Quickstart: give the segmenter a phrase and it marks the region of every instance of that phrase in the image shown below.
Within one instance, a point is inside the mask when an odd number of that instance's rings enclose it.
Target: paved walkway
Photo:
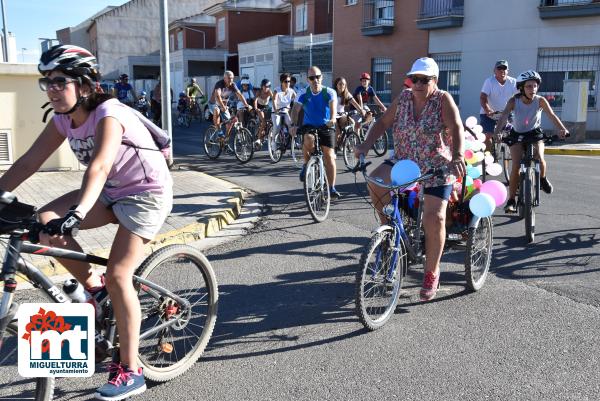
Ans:
[[[172,173],[174,184],[174,202],[173,209],[155,240],[147,245],[149,254],[153,249],[171,243],[189,243],[202,239],[215,233],[238,217],[243,201],[243,190],[235,185],[194,170],[176,166]],[[14,192],[20,201],[40,207],[70,190],[78,189],[81,184],[83,172],[65,171],[61,172],[37,172]],[[116,224],[80,232],[77,238],[85,252],[107,257],[117,228]],[[27,258],[49,275],[63,274],[65,270],[53,260],[44,257],[27,255]]]
[[[600,140],[594,140],[590,139],[582,143],[571,144],[562,142],[557,142],[552,145],[554,146],[546,146],[545,154],[571,155],[590,156],[600,156]]]

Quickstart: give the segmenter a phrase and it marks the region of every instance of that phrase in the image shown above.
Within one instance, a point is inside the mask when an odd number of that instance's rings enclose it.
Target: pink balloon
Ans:
[[[476,189],[480,189],[482,185],[482,181],[479,179],[474,179],[473,181],[473,185],[475,188]]]
[[[498,181],[494,180],[489,180],[482,184],[480,188],[480,193],[484,193],[490,195],[494,200],[497,207],[502,205],[506,201],[507,195],[507,190],[504,184]]]
[[[472,158],[474,154],[472,150],[469,149],[465,151],[464,156],[465,159],[470,159]]]

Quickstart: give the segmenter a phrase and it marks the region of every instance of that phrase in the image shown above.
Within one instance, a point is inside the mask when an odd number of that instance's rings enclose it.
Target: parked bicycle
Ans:
[[[305,198],[310,214],[316,222],[322,222],[327,218],[330,206],[330,200],[329,185],[324,164],[323,155],[319,142],[318,128],[314,127],[304,131],[303,135],[313,135],[315,139],[315,144],[314,149],[306,165],[304,185]]]
[[[422,219],[423,215],[424,191],[418,191],[418,198],[411,201],[407,188],[435,176],[444,174],[445,169],[430,171],[414,180],[400,185],[385,185],[382,178],[368,176],[365,169],[370,163],[361,158],[355,172],[361,171],[367,182],[389,190],[391,194],[391,201],[381,210],[387,219],[387,224],[383,224],[375,230],[368,246],[361,257],[359,270],[356,279],[356,312],[363,325],[370,330],[375,330],[383,326],[394,313],[398,301],[403,279],[406,275],[410,264],[424,263],[426,245]],[[485,282],[491,262],[493,235],[493,225],[491,217],[479,218],[472,215],[466,202],[462,196],[458,203],[449,206],[453,219],[453,226],[447,230],[446,248],[466,248],[465,263],[465,275],[468,288],[474,291],[481,289]],[[463,195],[465,187],[463,183]]]
[[[233,117],[228,120],[222,120],[219,126],[211,125],[206,129],[204,136],[204,148],[207,155],[210,159],[217,159],[224,149],[233,153],[242,164],[249,162],[252,158],[254,153],[253,137],[249,130],[243,127],[236,117]],[[233,124],[227,133],[227,124]],[[231,138],[233,138],[233,149],[230,144]]]
[[[287,108],[282,108],[277,110],[277,113],[280,117],[281,122],[277,130],[273,129],[273,124],[270,119],[265,121],[268,126],[268,149],[270,157],[273,163],[279,162],[282,158],[287,149],[290,149],[290,153],[293,160],[297,164],[302,157],[302,135],[296,134],[296,136],[292,137],[284,118]]]
[[[185,245],[169,245],[155,251],[147,257],[137,269],[133,277],[134,285],[138,292],[142,312],[138,361],[148,379],[159,382],[170,380],[182,374],[194,364],[202,354],[212,334],[216,320],[218,300],[218,288],[215,275],[209,262],[200,251]],[[51,377],[25,378],[20,376],[17,369],[17,322],[15,315],[19,306],[13,299],[20,280],[26,281],[44,293],[51,302],[64,303],[72,302],[71,298],[36,267],[20,255],[27,254],[57,257],[107,266],[107,259],[89,254],[37,244],[39,235],[45,226],[37,222],[36,208],[18,201],[14,195],[0,190],[0,234],[8,236],[0,278],[4,282],[0,303],[0,397],[4,399],[19,399],[52,400],[55,386],[60,387],[60,380]],[[97,299],[102,312],[96,316],[96,362],[111,357],[115,363],[119,358],[119,337],[110,297],[106,293],[105,298]]]

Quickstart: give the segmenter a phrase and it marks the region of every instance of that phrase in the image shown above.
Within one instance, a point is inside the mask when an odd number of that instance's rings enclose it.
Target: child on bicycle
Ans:
[[[553,111],[547,100],[537,94],[541,81],[540,75],[535,70],[528,70],[520,74],[517,78],[516,86],[519,92],[510,99],[493,133],[497,136],[506,123],[511,112],[514,114],[513,129],[510,134],[505,140],[510,147],[512,162],[509,184],[509,195],[505,209],[505,213],[513,213],[517,212],[515,199],[519,183],[519,173],[520,163],[524,150],[521,142],[527,137],[534,137],[537,141],[534,146],[535,156],[540,162],[540,185],[542,190],[548,194],[552,193],[553,187],[547,177],[547,164],[544,157],[544,134],[541,128],[541,114],[543,110],[548,116],[558,130],[560,138],[564,138],[569,132]]]
[[[46,92],[55,114],[28,151],[14,163],[0,179],[0,189],[12,191],[35,172],[50,155],[66,140],[80,162],[87,166],[80,189],[69,192],[41,208],[39,215],[40,221],[46,225],[46,234],[41,235],[40,242],[81,252],[81,247],[70,235],[74,229],[91,229],[111,224],[119,224],[112,246],[104,278],[95,274],[88,263],[65,260],[60,261],[93,297],[106,287],[113,305],[120,342],[120,362],[109,367],[109,381],[98,389],[94,396],[102,400],[120,400],[145,391],[146,387],[142,369],[137,362],[141,316],[139,300],[132,281],[133,273],[144,257],[144,246],[158,233],[172,206],[172,180],[163,156],[157,148],[149,131],[132,111],[110,95],[94,93],[94,84],[100,78],[95,56],[84,48],[68,45],[56,45],[42,54],[37,70],[44,76],[39,81],[40,88]]]
[[[258,137],[255,142],[258,145],[262,144],[265,136],[268,134],[265,130],[266,123],[266,119],[271,117],[270,116],[272,108],[272,100],[274,95],[271,89],[271,82],[267,79],[263,79],[261,82],[260,90],[258,94],[254,100],[254,107],[258,116],[259,116],[260,124],[258,131],[259,133]]]
[[[334,82],[334,87],[337,95],[336,126],[336,150],[340,148],[342,144],[341,141],[341,131],[348,123],[349,116],[345,114],[346,106],[351,105],[358,111],[363,118],[365,115],[365,110],[361,108],[357,101],[353,97],[348,90],[347,85],[347,80],[343,77],[337,77]],[[355,124],[358,125],[359,121]]]

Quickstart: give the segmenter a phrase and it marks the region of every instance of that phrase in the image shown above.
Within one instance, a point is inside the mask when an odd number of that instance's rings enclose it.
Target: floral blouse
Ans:
[[[412,90],[406,89],[398,97],[398,104],[393,127],[393,132],[395,156],[396,160],[412,160],[417,163],[423,174],[432,169],[448,164],[452,159],[452,139],[442,121],[442,99],[445,92],[441,90],[436,90],[427,101],[420,116],[414,115]],[[425,187],[432,187],[452,184],[455,180],[454,176],[448,175],[444,177],[437,177],[425,182]]]

